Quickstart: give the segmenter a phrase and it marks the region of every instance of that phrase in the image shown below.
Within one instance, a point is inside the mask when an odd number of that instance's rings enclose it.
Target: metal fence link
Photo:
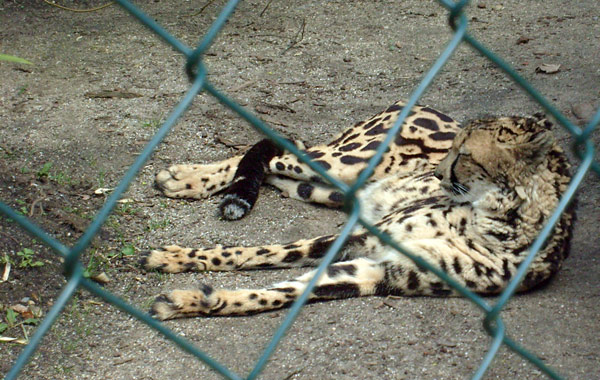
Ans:
[[[511,298],[529,266],[590,169],[600,176],[600,165],[594,159],[595,149],[590,137],[600,122],[600,108],[582,130],[574,125],[553,106],[508,64],[467,33],[468,21],[462,10],[470,1],[437,0],[440,4],[449,10],[449,23],[455,32],[446,47],[420,82],[385,139],[355,183],[349,186],[328,175],[319,164],[313,162],[297,148],[245,109],[216,88],[207,79],[208,71],[203,62],[203,54],[215,39],[240,0],[232,0],[227,3],[195,49],[191,49],[170,34],[151,18],[126,0],[115,1],[188,59],[184,68],[192,84],[187,92],[129,169],[89,226],[73,247],[69,248],[50,236],[26,218],[0,201],[0,212],[17,223],[24,229],[65,258],[64,268],[67,282],[58,298],[17,359],[5,379],[11,380],[16,378],[77,289],[84,288],[155,329],[186,351],[194,355],[224,377],[232,380],[257,378],[288,329],[292,325],[320,276],[334,259],[355,226],[360,223],[383,242],[414,261],[417,265],[431,271],[482,310],[484,328],[492,338],[490,347],[472,378],[481,380],[501,346],[505,345],[529,361],[552,379],[562,378],[533,354],[506,336],[507,329],[500,315],[505,305]],[[234,373],[156,320],[84,277],[80,256],[109,216],[117,202],[158,145],[200,92],[206,92],[235,112],[253,127],[271,139],[279,146],[293,153],[344,194],[348,219],[338,238],[330,247],[305,291],[293,304],[284,320],[248,376],[242,377]],[[499,67],[574,136],[573,148],[578,157],[582,160],[570,184],[548,222],[530,248],[529,253],[505,291],[491,304],[462,286],[442,271],[432,266],[360,218],[360,205],[354,194],[368,179],[411,110],[459,45],[465,42]]]

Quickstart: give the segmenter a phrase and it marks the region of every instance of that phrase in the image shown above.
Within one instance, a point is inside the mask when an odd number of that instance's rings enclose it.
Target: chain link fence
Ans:
[[[506,327],[500,315],[504,307],[513,295],[529,266],[590,169],[600,176],[600,166],[594,160],[594,145],[589,138],[600,122],[600,108],[584,128],[577,127],[558,111],[537,91],[510,66],[467,33],[468,20],[462,12],[469,1],[437,0],[449,13],[449,21],[454,33],[448,44],[414,91],[396,122],[366,168],[354,184],[349,186],[328,175],[319,165],[314,163],[294,146],[241,106],[237,104],[207,80],[207,69],[203,62],[203,56],[238,4],[239,0],[231,0],[224,7],[196,48],[192,49],[171,35],[152,19],[126,0],[114,0],[121,6],[188,59],[185,68],[191,82],[190,88],[131,166],[90,225],[73,247],[68,247],[50,236],[43,230],[5,204],[0,202],[0,212],[18,223],[21,227],[64,257],[64,266],[67,283],[45,318],[39,326],[7,375],[6,380],[15,379],[74,294],[80,288],[84,288],[155,329],[228,379],[254,379],[258,377],[277,345],[298,315],[319,277],[333,260],[356,224],[361,224],[384,242],[410,258],[420,266],[430,270],[475,304],[483,312],[483,326],[491,337],[492,343],[472,378],[481,379],[503,344],[535,365],[551,379],[562,379],[559,375],[534,354],[506,336]],[[158,145],[200,92],[209,94],[228,107],[281,147],[290,151],[345,194],[348,219],[335,243],[331,246],[306,290],[294,303],[286,317],[250,373],[245,377],[239,376],[160,323],[83,276],[84,268],[79,258],[110,215],[117,202]],[[530,251],[507,288],[493,303],[488,302],[463,287],[443,272],[416,256],[364,221],[359,217],[360,205],[354,195],[368,179],[381,159],[387,147],[398,132],[412,108],[461,43],[466,43],[483,55],[500,68],[521,87],[566,129],[574,136],[573,149],[581,161],[572,181],[546,225],[532,245]]]

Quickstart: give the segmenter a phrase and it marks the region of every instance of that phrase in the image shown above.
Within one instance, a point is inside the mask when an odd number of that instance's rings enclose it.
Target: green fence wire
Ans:
[[[178,345],[184,350],[196,356],[224,377],[230,379],[254,379],[258,377],[279,342],[298,315],[319,277],[333,260],[354,227],[361,224],[384,242],[410,258],[420,266],[432,271],[483,311],[483,326],[492,338],[492,342],[479,367],[473,375],[472,379],[481,379],[492,362],[501,346],[505,345],[532,363],[553,380],[562,378],[539,358],[506,336],[506,328],[499,314],[512,296],[534,258],[590,169],[600,176],[600,166],[594,159],[594,145],[589,138],[600,122],[600,108],[583,129],[574,125],[555,108],[536,90],[509,65],[467,33],[468,22],[463,10],[469,1],[437,0],[441,5],[449,10],[449,22],[454,34],[446,47],[415,89],[388,135],[357,180],[351,187],[328,175],[321,166],[311,161],[307,156],[249,112],[217,89],[207,79],[207,71],[202,57],[237,6],[239,0],[229,0],[196,48],[191,49],[171,35],[152,19],[126,0],[114,0],[188,59],[185,68],[192,84],[190,88],[126,173],[87,229],[73,247],[68,247],[50,236],[40,228],[0,201],[0,212],[15,221],[24,229],[65,258],[64,263],[65,275],[68,280],[58,298],[17,359],[5,379],[11,380],[16,378],[77,289],[84,288],[155,329]],[[83,276],[84,270],[79,258],[106,220],[118,201],[157,146],[200,92],[206,92],[234,111],[278,145],[296,155],[304,162],[344,193],[348,219],[338,238],[329,249],[305,291],[293,304],[284,320],[250,373],[245,377],[239,376],[157,321]],[[443,272],[412,253],[360,218],[360,205],[354,194],[368,179],[381,159],[387,147],[398,132],[411,109],[437,75],[459,45],[465,42],[495,64],[521,87],[566,129],[574,136],[573,151],[582,160],[570,184],[548,222],[530,248],[529,254],[520,266],[516,275],[495,303],[491,304],[463,287]]]

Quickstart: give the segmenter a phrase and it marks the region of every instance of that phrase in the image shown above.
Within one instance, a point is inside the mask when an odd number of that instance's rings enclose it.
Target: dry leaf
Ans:
[[[535,69],[535,72],[539,73],[552,74],[559,72],[560,70],[561,65],[559,64],[548,64],[544,63],[539,66]]]
[[[103,272],[99,274],[92,277],[91,276],[92,280],[101,284],[107,284],[109,281],[110,283],[110,278],[107,276],[105,272]]]

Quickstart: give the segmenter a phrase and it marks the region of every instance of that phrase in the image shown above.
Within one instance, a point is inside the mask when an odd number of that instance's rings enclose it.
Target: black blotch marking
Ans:
[[[449,140],[453,140],[455,136],[455,132],[436,132],[429,135],[429,136],[432,140],[439,141]]]
[[[328,162],[322,160],[318,160],[313,162],[320,164],[323,168],[323,169],[328,170],[332,167],[331,166]]]
[[[459,259],[455,257],[452,265],[455,273],[458,274],[460,274],[462,271],[462,267],[458,260]]]
[[[298,248],[301,246],[294,244],[289,244],[282,247],[286,250],[289,250]]]
[[[285,169],[285,165],[283,163],[279,162],[278,161],[275,165],[276,169],[280,171],[283,171]]]
[[[411,232],[413,229],[413,228],[412,224],[408,223],[407,225],[406,223],[405,229],[407,232]]]
[[[196,255],[197,250],[196,252],[196,250],[192,250],[192,251],[188,253],[188,257],[190,258],[194,258]]]
[[[339,150],[345,152],[354,150],[360,147],[361,147],[362,144],[360,143],[354,142],[356,143],[351,143],[338,148]]]
[[[274,266],[274,264],[270,263],[263,263],[256,265],[256,267],[261,268],[269,268]]]
[[[334,202],[338,203],[342,203],[344,199],[344,195],[341,192],[335,191],[331,193],[330,193],[328,197],[328,199]]]
[[[329,277],[335,277],[340,274],[347,274],[353,277],[356,273],[356,268],[354,265],[350,264],[338,264],[332,266],[327,269],[327,273]]]
[[[186,183],[186,189],[192,189],[192,185],[188,183],[187,185]]]
[[[308,157],[309,157],[312,159],[317,159],[325,155],[325,153],[320,151],[311,151],[306,153]]]
[[[324,285],[318,286],[314,288],[313,292],[316,296],[324,298],[337,298],[352,297],[356,297],[360,296],[360,290],[356,284],[346,283],[340,283],[338,284],[334,284]]]
[[[232,253],[225,251],[221,253],[222,256],[226,258],[232,255],[230,254]]]
[[[309,252],[309,258],[321,258],[325,252],[331,244],[333,236],[332,235],[329,235],[318,238],[313,242]]]
[[[259,249],[256,253],[257,256],[258,254],[258,256],[266,254],[272,252],[268,249],[267,249],[261,248],[263,249]]]
[[[298,174],[302,173],[303,171],[301,167],[297,166],[294,167],[294,172],[296,172]]]
[[[291,287],[286,287],[288,288],[278,288],[268,289],[271,290],[283,293],[293,293],[295,292],[295,288]]]
[[[350,155],[345,155],[340,158],[340,162],[344,164],[351,165],[357,164],[358,163],[365,162],[365,159],[363,158]]]
[[[249,295],[249,299],[253,300],[257,298],[258,298],[258,295],[256,293],[252,293]]]
[[[290,251],[282,260],[282,262],[287,263],[289,263],[297,261],[302,258],[302,253],[299,251]]]
[[[360,151],[376,150],[378,148],[381,143],[380,141],[372,141],[361,149]]]
[[[416,272],[411,270],[408,274],[408,278],[407,285],[408,289],[413,290],[417,289],[419,287],[420,283],[418,276]]]
[[[205,255],[202,255],[198,256],[198,259],[201,260],[206,260],[207,258],[207,256]]]
[[[402,110],[403,108],[404,107],[398,104],[394,104],[387,108],[385,112],[389,112],[389,113],[393,112],[397,112]]]
[[[214,257],[211,261],[214,265],[219,266],[221,264],[221,260],[220,259],[215,257],[215,259]]]
[[[242,303],[240,302],[234,302],[233,305],[237,307],[241,307],[242,305]]]
[[[272,302],[272,306],[280,306],[282,303],[283,302],[279,300],[275,300]]]
[[[425,112],[431,113],[435,115],[439,118],[444,122],[451,123],[449,122],[454,122],[454,120],[448,116],[432,108],[428,107],[424,107],[420,109],[422,110],[420,111]]]
[[[476,288],[477,286],[478,285],[474,282],[470,280],[465,280],[465,285],[470,288]]]
[[[260,299],[259,302],[259,304],[263,306],[267,305],[268,301],[264,299]]]
[[[443,297],[449,296],[452,292],[451,290],[445,289],[432,289],[431,291],[433,295]]]
[[[380,123],[381,124],[378,124],[372,128],[365,132],[365,135],[370,136],[378,135],[386,133],[390,129],[386,128],[385,128],[384,124]]]
[[[305,183],[302,183],[298,186],[297,191],[298,195],[303,199],[308,199],[311,195],[314,189],[314,187],[310,184]]]
[[[201,284],[200,289],[204,294],[204,295],[208,297],[209,296],[213,293],[214,290],[213,289],[211,286],[205,284]]]
[[[425,118],[417,118],[412,122],[416,125],[432,131],[439,131],[439,127],[437,123],[433,120]]]

